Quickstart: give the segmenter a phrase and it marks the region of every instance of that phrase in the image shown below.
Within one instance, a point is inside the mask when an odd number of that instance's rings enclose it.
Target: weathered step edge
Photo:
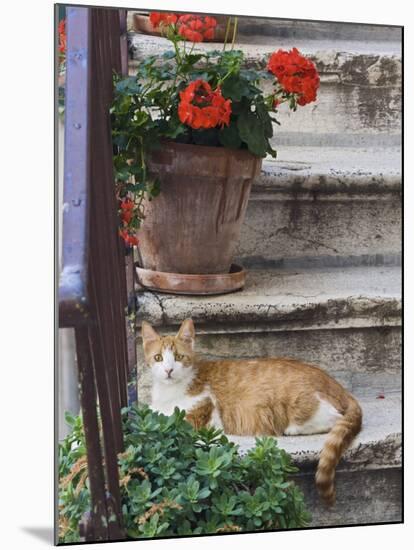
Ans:
[[[385,42],[390,41],[396,42],[401,41],[402,33],[402,27],[395,26],[323,21],[308,21],[293,19],[263,18],[257,17],[241,16],[239,20],[240,35],[260,35],[284,38],[303,38],[323,40],[329,39],[340,40],[359,41],[364,40],[381,41]]]
[[[332,198],[336,200],[353,200],[359,197],[364,200],[369,200],[370,196],[375,200],[382,196],[386,198],[391,194],[401,196],[401,175],[399,165],[389,167],[380,171],[375,166],[362,168],[352,165],[349,169],[333,168],[334,164],[287,160],[274,160],[266,159],[263,163],[261,174],[255,179],[252,189],[251,200],[266,198],[267,199],[277,195],[280,199],[284,201],[284,194],[295,194],[295,199],[304,200],[328,200]],[[399,159],[400,152],[396,152],[396,159]],[[286,154],[286,147],[282,153]]]
[[[337,492],[336,504],[332,507],[327,508],[320,500],[315,487],[314,473],[295,474],[291,477],[303,492],[308,509],[311,513],[312,517],[309,527],[317,527],[374,524],[401,523],[403,517],[402,508],[403,503],[402,494],[402,471],[400,467],[395,468],[373,469],[369,470],[365,469],[349,472],[337,470],[335,479]]]
[[[297,37],[322,40],[320,39],[326,39],[367,41],[370,40],[388,42],[386,41],[396,42],[401,41],[402,33],[402,27],[394,25],[380,25],[364,23],[358,23],[304,20],[249,16],[238,15],[238,35],[261,35],[278,37],[283,38],[291,37],[295,38]],[[133,13],[148,14],[148,10],[141,10],[132,10],[128,12],[128,29],[133,29]]]
[[[401,467],[401,400],[398,396],[384,399],[360,400],[363,413],[363,428],[343,456],[338,466],[339,471],[352,471],[364,469],[379,469]],[[300,469],[300,473],[313,472],[328,434],[308,436],[282,436],[277,438],[277,443],[279,447],[287,451],[292,457],[293,461]],[[229,439],[239,445],[239,453],[244,454],[255,445],[255,438],[229,435]]]
[[[362,443],[356,443],[349,449],[344,454],[338,466],[338,471],[354,471],[364,469],[373,469],[401,467],[401,445],[402,439],[401,432],[397,432],[387,435],[383,440],[370,441]],[[320,451],[314,451],[310,452],[302,451],[289,451],[291,455],[293,463],[300,468],[301,473],[306,473],[310,471],[314,471],[320,455]],[[255,445],[254,438],[245,438],[238,436],[228,436],[230,440],[239,445],[239,453],[244,454]],[[287,450],[283,441],[284,437],[278,438],[278,444],[280,448]]]
[[[264,296],[262,304],[207,302],[192,296],[180,301],[167,295],[147,291],[138,293],[138,305],[141,317],[156,326],[171,327],[179,325],[184,318],[191,317],[197,325],[198,332],[202,333],[212,325],[216,327],[218,323],[235,325],[233,331],[252,332],[271,330],[295,330],[315,328],[349,328],[373,326],[399,326],[401,322],[401,301],[396,298],[370,298],[357,296],[341,299],[329,299],[311,303],[307,298],[285,306],[267,302]]]

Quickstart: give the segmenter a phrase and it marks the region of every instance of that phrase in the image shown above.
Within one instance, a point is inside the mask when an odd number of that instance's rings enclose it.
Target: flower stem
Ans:
[[[173,40],[173,43],[176,56],[176,62],[179,67],[181,64],[181,57],[178,45],[176,40]]]
[[[220,86],[227,78],[233,74],[233,70],[232,69],[226,73],[222,78],[218,80],[217,85],[218,86]]]
[[[229,16],[227,21],[225,35],[223,47],[223,50],[224,52],[227,44],[228,37],[230,32],[231,22],[231,17]]]
[[[235,49],[234,48],[237,32],[238,22],[238,18],[236,17],[235,16],[234,21],[233,35],[232,39],[231,50]]]

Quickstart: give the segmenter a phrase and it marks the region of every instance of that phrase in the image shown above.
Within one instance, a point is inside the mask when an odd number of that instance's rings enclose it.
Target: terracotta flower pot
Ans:
[[[135,13],[133,18],[135,31],[144,34],[155,36],[162,36],[162,33],[158,26],[156,29],[152,25],[149,19],[149,15],[137,13]],[[224,42],[226,32],[227,24],[229,17],[227,16],[218,16],[214,16],[217,21],[217,25],[213,39],[206,39],[207,42]],[[230,24],[228,38],[231,39],[234,29],[234,18]]]
[[[206,274],[229,273],[243,222],[253,180],[260,172],[262,160],[245,150],[233,150],[220,147],[214,147],[191,145],[168,142],[162,149],[152,154],[148,162],[149,172],[160,180],[161,193],[154,199],[145,203],[145,219],[137,235],[139,240],[139,250],[143,268],[162,272],[192,274]]]

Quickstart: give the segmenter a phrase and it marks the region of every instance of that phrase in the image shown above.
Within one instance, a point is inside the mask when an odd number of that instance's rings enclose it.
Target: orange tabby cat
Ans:
[[[194,351],[195,330],[192,320],[187,318],[182,324],[176,336],[161,336],[145,321],[142,325],[142,334],[145,359],[152,369],[152,408],[168,415],[172,414],[176,406],[186,411],[186,418],[196,427],[209,425],[221,428],[228,434],[256,436],[261,435],[301,435],[330,432],[321,453],[316,474],[316,484],[320,494],[326,503],[333,504],[335,500],[334,476],[336,466],[342,454],[361,428],[362,412],[356,400],[340,384],[319,368],[286,358],[271,358],[252,360],[233,360],[201,361],[196,358]]]

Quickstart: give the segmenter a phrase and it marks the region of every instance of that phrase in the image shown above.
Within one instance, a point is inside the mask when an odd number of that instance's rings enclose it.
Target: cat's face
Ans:
[[[194,354],[193,350],[195,333],[193,323],[191,319],[187,319],[182,324],[179,331],[176,336],[161,336],[154,330],[150,324],[144,321],[142,324],[142,335],[144,352],[146,363],[151,367],[153,379],[169,385],[185,381],[190,382],[193,375],[193,371],[192,367]]]

